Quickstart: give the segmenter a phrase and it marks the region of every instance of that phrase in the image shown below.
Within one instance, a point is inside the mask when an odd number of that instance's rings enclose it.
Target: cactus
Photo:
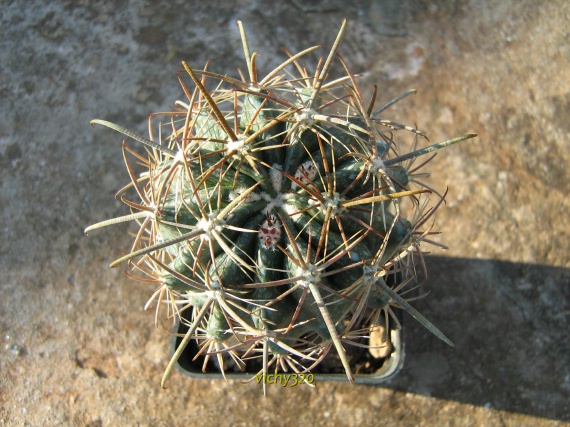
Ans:
[[[337,353],[349,381],[355,379],[345,347],[352,345],[365,346],[362,340],[378,325],[394,319],[391,307],[403,308],[446,343],[452,342],[409,304],[404,294],[416,281],[416,271],[423,267],[420,244],[430,243],[431,228],[423,228],[445,197],[419,181],[428,174],[418,172],[425,164],[411,167],[416,158],[476,135],[472,134],[418,149],[417,142],[427,137],[419,130],[379,117],[388,107],[415,91],[410,91],[375,110],[376,89],[367,103],[355,80],[337,51],[346,26],[344,22],[328,56],[311,73],[298,62],[316,46],[292,56],[260,81],[256,64],[257,53],[251,54],[242,25],[238,21],[247,65],[247,75],[241,73],[241,80],[191,68],[184,62],[179,76],[187,101],[177,101],[173,112],[150,115],[148,139],[104,120],[93,120],[146,145],[146,157],[123,144],[123,154],[131,182],[118,194],[131,210],[131,214],[89,226],[86,231],[122,221],[136,221],[140,226],[130,252],[112,263],[112,267],[127,262],[130,276],[157,287],[146,308],[156,302],[156,323],[162,307],[167,307],[167,316],[187,323],[188,330],[166,369],[161,386],[189,341],[195,339],[205,366],[214,357],[223,375],[229,363],[246,370],[253,359],[261,366],[258,375],[283,370],[308,373],[329,355]],[[403,132],[415,138],[410,152],[401,154],[395,137]],[[344,77],[328,81],[330,66],[337,59],[347,72]],[[153,119],[162,117],[158,140],[154,135]],[[144,167],[144,173],[135,175],[133,161]],[[435,206],[428,204],[430,193],[439,199]],[[127,192],[138,193],[138,201],[129,200]]]

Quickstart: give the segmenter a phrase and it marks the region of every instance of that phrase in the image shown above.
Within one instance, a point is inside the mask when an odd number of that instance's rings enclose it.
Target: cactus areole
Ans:
[[[208,71],[191,69],[184,61],[179,77],[187,99],[177,102],[172,112],[152,115],[149,120],[149,139],[104,120],[92,120],[146,145],[145,156],[123,144],[123,154],[131,182],[118,194],[131,210],[129,215],[95,224],[89,230],[124,221],[135,221],[140,225],[130,252],[111,265],[126,264],[129,275],[156,287],[147,307],[156,304],[156,323],[161,313],[186,325],[186,331],[164,374],[162,385],[189,342],[198,349],[196,357],[215,364],[224,376],[229,368],[263,376],[280,372],[311,374],[328,358],[334,357],[350,382],[355,374],[347,348],[368,347],[371,331],[396,320],[391,308],[403,308],[448,345],[451,341],[407,302],[403,293],[417,284],[417,274],[423,267],[420,245],[433,244],[430,219],[445,197],[423,184],[425,161],[413,166],[415,159],[451,144],[474,137],[474,133],[417,149],[427,138],[419,130],[379,117],[389,106],[415,91],[410,91],[379,108],[374,107],[377,92],[364,96],[337,50],[345,29],[344,22],[330,52],[311,73],[299,60],[317,47],[293,55],[261,80],[256,67],[256,53],[250,53],[243,26],[239,22],[248,73],[239,80]],[[330,65],[337,60],[346,71],[343,77],[329,80]],[[400,136],[409,135],[413,141],[406,153],[400,153]],[[135,162],[145,170],[135,172]]]

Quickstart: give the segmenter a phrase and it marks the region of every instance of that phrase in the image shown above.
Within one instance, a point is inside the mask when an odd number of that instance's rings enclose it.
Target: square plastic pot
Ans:
[[[371,362],[372,369],[368,368],[368,373],[358,373],[355,368],[355,383],[368,384],[379,384],[389,381],[402,369],[405,354],[403,336],[403,327],[401,310],[393,310],[402,326],[401,330],[394,327],[394,322],[390,322],[390,337],[391,351],[386,357],[375,358],[369,350],[363,348],[356,351],[370,352],[364,356]],[[202,372],[203,356],[193,360],[198,350],[195,340],[191,340],[182,353],[176,365],[176,369],[186,376],[198,379],[224,379],[217,367],[210,360],[206,372]],[[347,377],[344,372],[334,373],[320,372],[319,365],[310,371],[314,376],[314,382],[326,381],[347,382]],[[175,326],[171,346],[171,356],[175,352],[188,328],[184,323],[178,322]],[[258,372],[230,372],[226,371],[225,375],[228,380],[248,381],[255,377]]]

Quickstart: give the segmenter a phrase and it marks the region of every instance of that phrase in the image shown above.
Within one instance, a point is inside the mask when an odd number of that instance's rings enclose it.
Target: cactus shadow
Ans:
[[[453,340],[456,347],[450,348],[429,334],[422,326],[409,316],[404,315],[406,356],[403,370],[385,386],[393,389],[507,411],[560,420],[570,420],[570,338],[569,334],[570,294],[570,269],[493,260],[427,257],[429,277],[425,287],[432,291],[428,298],[415,302],[415,306]]]

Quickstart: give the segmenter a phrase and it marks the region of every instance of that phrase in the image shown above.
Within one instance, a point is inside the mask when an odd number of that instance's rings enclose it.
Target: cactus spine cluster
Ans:
[[[174,363],[190,340],[195,340],[205,364],[214,357],[223,374],[228,364],[246,370],[250,359],[262,360],[260,374],[286,370],[301,373],[311,371],[328,355],[337,352],[349,382],[354,378],[345,346],[367,344],[360,339],[391,317],[391,306],[403,308],[446,343],[452,342],[408,303],[401,292],[414,283],[421,259],[420,243],[429,243],[430,228],[423,227],[444,198],[417,180],[426,175],[411,166],[415,158],[476,135],[471,134],[420,149],[414,144],[410,152],[399,154],[396,136],[403,132],[413,135],[415,142],[425,137],[419,130],[380,118],[381,113],[413,90],[375,110],[376,91],[366,100],[337,50],[345,29],[344,21],[331,51],[311,73],[299,61],[316,47],[300,51],[260,80],[256,66],[256,53],[251,54],[241,22],[240,28],[248,72],[239,80],[204,70],[196,71],[183,62],[184,70],[179,75],[187,100],[177,102],[173,112],[156,114],[162,118],[158,140],[149,119],[150,135],[148,139],[102,119],[92,121],[116,130],[146,145],[146,157],[123,145],[123,153],[131,181],[119,194],[132,214],[90,226],[85,232],[112,223],[132,220],[141,225],[130,252],[111,265],[127,262],[129,274],[158,287],[148,303],[157,302],[157,317],[161,307],[168,306],[167,315],[187,323],[189,327],[163,378],[163,386]],[[329,81],[331,62],[339,60],[346,71],[346,76]],[[435,206],[427,207],[428,192],[440,197]],[[136,176],[132,161],[144,165],[145,171]],[[139,193],[136,202],[126,197],[128,193]]]

